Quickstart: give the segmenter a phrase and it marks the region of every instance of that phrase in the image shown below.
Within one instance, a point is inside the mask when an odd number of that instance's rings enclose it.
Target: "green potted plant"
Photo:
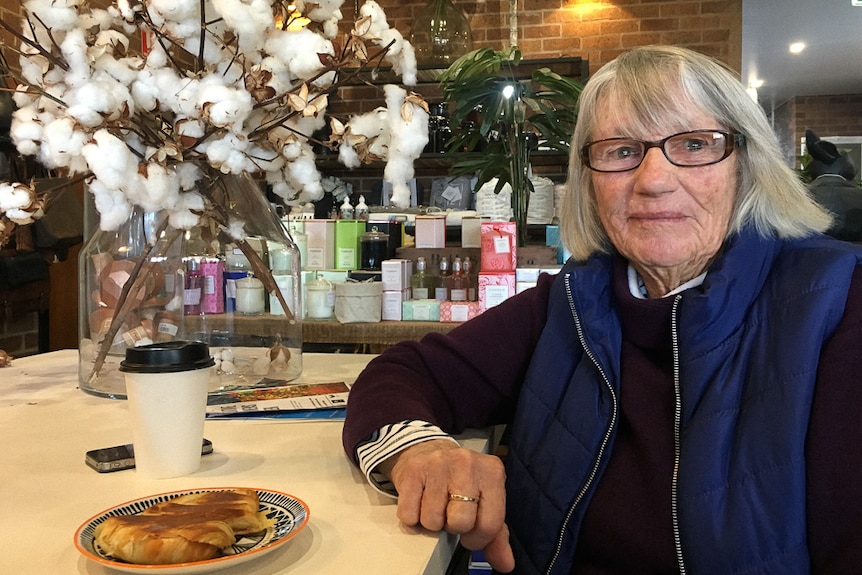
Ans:
[[[496,177],[495,193],[499,193],[508,184],[511,188],[514,219],[517,225],[518,245],[525,246],[527,237],[527,212],[533,185],[529,178],[530,153],[540,143],[545,148],[567,154],[577,114],[576,105],[582,86],[578,81],[560,75],[547,68],[536,69],[529,78],[517,79],[517,67],[521,61],[521,52],[516,46],[505,50],[482,48],[469,52],[454,62],[444,71],[439,80],[447,102],[452,134],[446,145],[446,154],[451,162],[452,176],[475,175],[477,179],[475,190]]]

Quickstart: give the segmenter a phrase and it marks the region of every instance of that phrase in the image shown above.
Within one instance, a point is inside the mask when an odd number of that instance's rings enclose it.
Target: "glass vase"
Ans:
[[[302,337],[301,298],[299,250],[272,209],[258,183],[249,176],[216,176],[198,187],[208,206],[199,226],[188,230],[176,230],[167,225],[165,214],[148,213],[136,208],[131,218],[116,231],[96,230],[79,255],[79,277],[82,288],[79,303],[79,384],[83,391],[103,397],[126,398],[124,378],[119,369],[126,347],[176,339],[206,341],[217,364],[210,381],[209,394],[287,384],[302,372]]]
[[[418,64],[447,67],[459,57],[472,50],[472,34],[468,17],[464,11],[449,0],[432,0],[415,15],[410,34],[410,42],[414,47]]]

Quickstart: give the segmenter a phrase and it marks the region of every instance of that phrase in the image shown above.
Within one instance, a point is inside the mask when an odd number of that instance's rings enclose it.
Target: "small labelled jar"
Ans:
[[[379,231],[377,227],[373,226],[371,230],[363,234],[360,238],[360,249],[361,269],[369,271],[380,271],[382,268],[382,261],[387,258],[388,244],[389,235]]]
[[[258,279],[251,276],[247,276],[236,281],[236,313],[243,315],[259,315],[264,313],[265,309],[265,295],[263,283]]]
[[[306,300],[307,318],[317,320],[327,320],[332,318],[334,312],[335,302],[335,291],[332,283],[325,279],[318,277],[308,283],[306,289]]]

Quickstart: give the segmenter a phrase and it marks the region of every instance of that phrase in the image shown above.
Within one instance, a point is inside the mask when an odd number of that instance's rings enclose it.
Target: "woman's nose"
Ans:
[[[636,190],[654,193],[663,191],[667,191],[667,186],[670,184],[674,171],[678,168],[669,161],[660,148],[650,148],[645,153],[642,163],[636,170]]]

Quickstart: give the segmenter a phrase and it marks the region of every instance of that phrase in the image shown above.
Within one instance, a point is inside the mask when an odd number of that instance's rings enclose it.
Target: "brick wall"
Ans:
[[[29,283],[24,286],[0,291],[0,348],[16,358],[34,354],[47,350],[48,325],[47,327],[50,283],[47,280]]]
[[[587,2],[579,0],[517,0],[518,44],[526,58],[552,58],[566,56],[577,56],[589,60],[591,73],[624,50],[634,46],[659,43],[680,45],[696,49],[720,59],[739,71],[741,59],[742,0],[602,0]],[[453,0],[469,17],[476,47],[506,48],[509,44],[509,2],[505,0]],[[408,35],[414,15],[425,5],[425,1],[378,0],[390,23],[403,33]],[[352,8],[344,6],[345,20],[352,16]]]
[[[862,94],[850,95],[810,96],[795,98],[795,122],[797,141],[803,136],[806,128],[811,128],[818,134],[834,136],[862,136]]]

